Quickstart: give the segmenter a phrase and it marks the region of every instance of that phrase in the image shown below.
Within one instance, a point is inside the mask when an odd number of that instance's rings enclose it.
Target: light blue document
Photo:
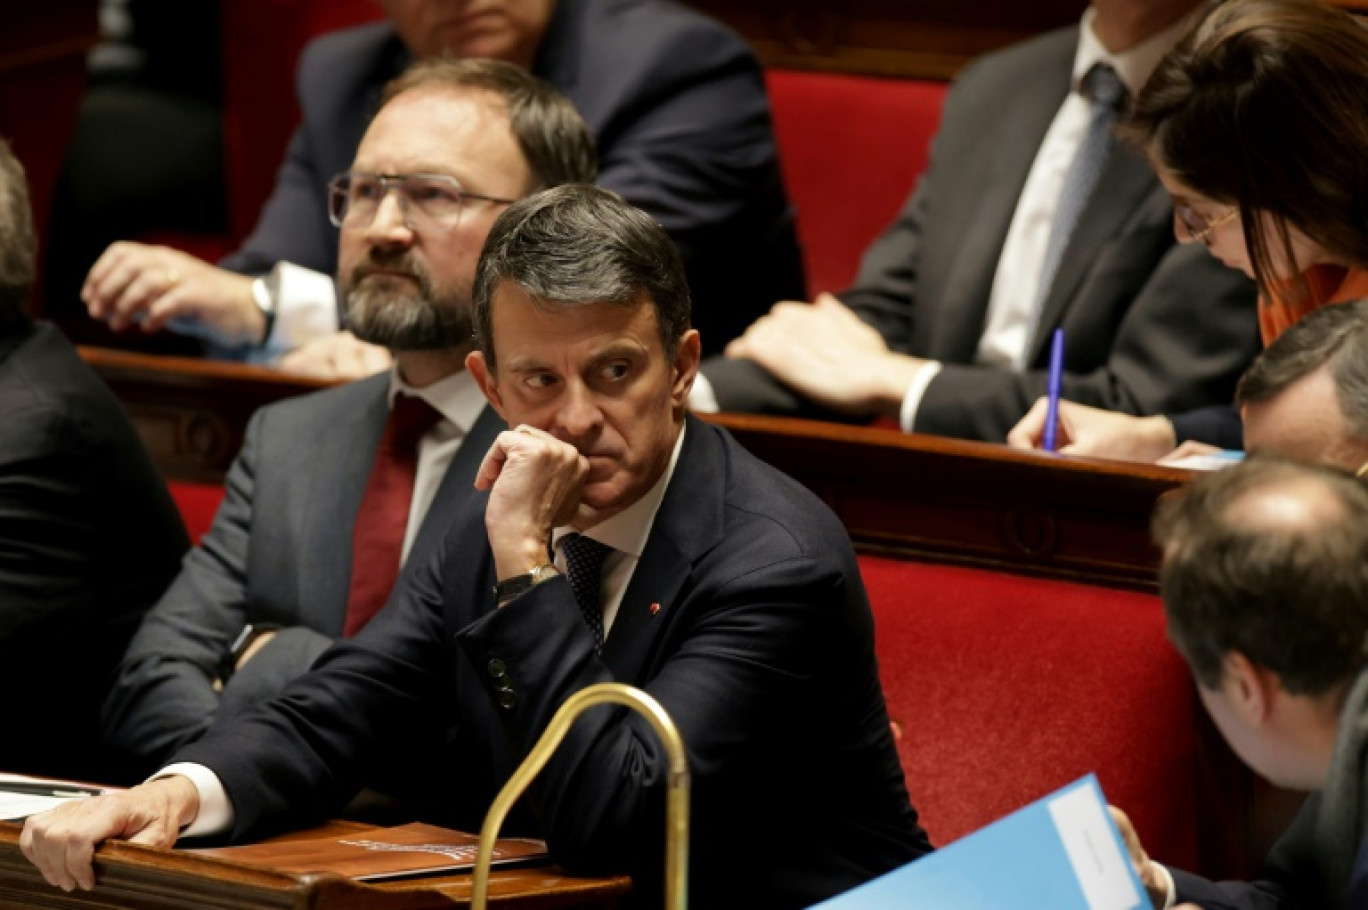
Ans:
[[[1109,814],[1095,775],[1090,775],[942,849],[815,907],[825,910],[907,910],[912,907],[939,910],[1131,910],[1151,907]]]

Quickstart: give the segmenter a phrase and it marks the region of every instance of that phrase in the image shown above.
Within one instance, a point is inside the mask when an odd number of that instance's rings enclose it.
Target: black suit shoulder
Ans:
[[[110,769],[96,736],[98,706],[118,660],[142,616],[176,574],[188,541],[176,507],[121,406],[54,327],[42,323],[24,330],[24,336],[0,361],[0,412],[5,418],[0,438],[0,666],[0,688],[28,693],[8,703],[6,720],[20,730],[31,725],[46,732],[40,737],[11,737],[0,740],[0,764],[9,769],[92,779],[108,779]],[[63,671],[52,673],[53,662],[60,659]],[[40,677],[45,684],[35,691],[32,681]]]

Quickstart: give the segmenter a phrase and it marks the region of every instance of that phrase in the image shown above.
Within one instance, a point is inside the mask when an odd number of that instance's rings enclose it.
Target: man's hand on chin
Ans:
[[[751,359],[804,396],[829,409],[854,415],[886,414],[895,418],[914,375],[926,361],[891,352],[880,334],[829,293],[819,295],[812,304],[789,301],[780,302],[725,348],[727,357]]]
[[[551,530],[557,526],[571,523],[580,508],[580,500],[589,471],[589,461],[572,446],[541,430],[523,425],[498,435],[481,466],[475,483],[476,489],[490,489],[490,496],[486,511],[486,525],[499,579],[514,577],[546,562]]]
[[[106,838],[121,838],[137,844],[168,847],[174,844],[182,827],[193,821],[198,811],[199,796],[192,782],[186,777],[174,775],[155,780],[122,792],[69,802],[47,812],[30,817],[25,823],[20,842],[22,852],[39,870],[49,883],[68,892],[78,887],[88,891],[95,886],[92,854]]]

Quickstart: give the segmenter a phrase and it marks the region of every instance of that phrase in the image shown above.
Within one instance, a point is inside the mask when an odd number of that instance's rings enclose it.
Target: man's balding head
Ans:
[[[1171,637],[1205,690],[1219,688],[1226,658],[1234,652],[1277,675],[1287,693],[1316,696],[1335,690],[1363,667],[1368,636],[1368,487],[1337,469],[1255,456],[1244,464],[1203,477],[1159,508],[1154,533],[1164,552],[1160,583]]]

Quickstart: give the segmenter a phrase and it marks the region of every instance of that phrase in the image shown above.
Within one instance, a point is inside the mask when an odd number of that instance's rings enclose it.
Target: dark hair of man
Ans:
[[[36,236],[25,171],[5,140],[0,137],[0,329],[7,329],[26,321],[25,308],[35,277]]]
[[[1328,368],[1335,387],[1340,411],[1350,432],[1356,437],[1368,438],[1368,298],[1321,308],[1309,314],[1282,334],[1254,361],[1241,378],[1235,392],[1238,406],[1266,403],[1284,392],[1288,387],[1323,367]]]
[[[507,109],[512,132],[536,181],[535,190],[568,183],[591,183],[597,178],[597,153],[594,138],[573,104],[551,85],[513,64],[487,59],[459,59],[444,56],[416,62],[387,84],[383,92],[382,106],[401,94],[420,89],[484,90],[502,99]]]
[[[1315,0],[1231,0],[1213,7],[1175,49],[1163,59],[1137,97],[1123,132],[1148,149],[1152,160],[1194,190],[1210,199],[1238,207],[1253,269],[1263,296],[1288,284],[1272,270],[1274,244],[1292,261],[1289,227],[1293,227],[1332,254],[1352,264],[1368,267],[1368,30],[1350,14]],[[1261,212],[1271,215],[1271,224],[1259,218]]]
[[[1315,696],[1331,692],[1366,665],[1365,644],[1368,639],[1368,486],[1335,469],[1255,456],[1242,464],[1198,479],[1188,488],[1162,502],[1155,516],[1154,535],[1165,554],[1160,579],[1170,636],[1203,687],[1212,690],[1220,687],[1226,655],[1237,651],[1254,664],[1276,673],[1288,693]],[[1289,494],[1301,492],[1322,515],[1312,522],[1251,517],[1250,498],[1280,490]]]
[[[654,220],[613,192],[590,185],[569,185],[550,189],[519,200],[502,213],[491,228],[477,267],[473,293],[476,344],[492,369],[496,361],[492,335],[492,297],[499,283],[511,280],[538,304],[570,306],[604,302],[628,306],[647,300],[653,303],[665,353],[672,357],[690,324],[690,299],[682,262],[672,240]]]

